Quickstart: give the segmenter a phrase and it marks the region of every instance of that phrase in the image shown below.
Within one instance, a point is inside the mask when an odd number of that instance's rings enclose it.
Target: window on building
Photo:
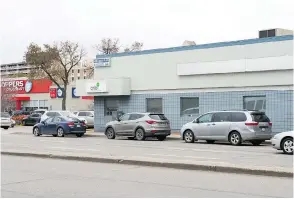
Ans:
[[[80,69],[78,69],[77,73],[80,73]]]
[[[180,109],[181,115],[188,115],[190,116],[199,114],[199,98],[197,97],[181,97],[180,100]]]
[[[84,79],[86,79],[86,76],[84,76]]]
[[[266,96],[247,96],[243,97],[243,108],[248,110],[252,110],[265,111],[266,109]]]
[[[72,77],[72,81],[74,81],[74,77]]]
[[[78,77],[78,81],[80,78],[81,77]]]
[[[147,107],[147,112],[154,113],[162,113],[163,111],[162,102],[162,98],[148,98],[146,99]]]
[[[72,70],[72,73],[74,73],[74,70]]]
[[[119,105],[118,100],[114,99],[106,98],[104,101],[104,105],[105,111],[104,115],[106,116],[110,116],[114,113],[112,112],[117,112],[119,108]]]

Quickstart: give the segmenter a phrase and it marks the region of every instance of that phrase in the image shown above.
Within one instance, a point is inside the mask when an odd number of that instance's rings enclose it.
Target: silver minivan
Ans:
[[[184,141],[188,143],[191,143],[197,140],[205,140],[209,143],[213,143],[216,141],[229,141],[233,145],[241,145],[243,141],[249,141],[255,146],[259,145],[266,140],[271,139],[272,135],[272,124],[270,120],[264,112],[256,111],[249,111],[246,110],[242,111],[221,111],[211,112],[207,113],[184,125],[181,129],[181,136]]]
[[[131,139],[143,140],[147,137],[155,137],[161,141],[165,140],[167,136],[171,134],[170,122],[165,116],[164,114],[148,113],[128,113],[123,115],[115,120],[107,123],[105,129],[105,134],[108,139],[115,139],[116,136],[125,136]]]

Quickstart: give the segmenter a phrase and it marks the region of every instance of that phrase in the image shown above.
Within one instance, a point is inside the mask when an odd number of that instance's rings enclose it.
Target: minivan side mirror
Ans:
[[[199,122],[198,118],[194,120],[193,123],[199,123]]]

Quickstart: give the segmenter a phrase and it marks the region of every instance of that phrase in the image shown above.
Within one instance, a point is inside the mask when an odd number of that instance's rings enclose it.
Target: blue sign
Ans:
[[[57,98],[63,98],[64,96],[64,88],[57,88]]]
[[[110,58],[97,58],[95,59],[94,60],[94,65],[95,69],[97,67],[110,67],[111,62],[110,64]]]
[[[76,95],[76,88],[72,88],[72,98],[78,98],[80,97]]]

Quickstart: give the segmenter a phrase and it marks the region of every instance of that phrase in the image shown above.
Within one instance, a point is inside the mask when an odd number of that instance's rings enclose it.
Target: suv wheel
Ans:
[[[264,140],[251,140],[253,141],[249,141],[251,142],[253,146],[259,146],[262,142],[263,144]]]
[[[229,142],[233,145],[241,145],[242,141],[241,135],[237,132],[236,131],[232,132],[229,136]]]
[[[281,149],[282,149],[284,153],[289,155],[293,154],[293,138],[289,138],[291,137],[284,139],[282,142]]]
[[[111,128],[107,128],[106,133],[107,138],[110,139],[115,139],[115,133],[114,129],[110,127]]]
[[[195,140],[194,133],[192,131],[188,130],[184,132],[184,136],[183,137],[186,143],[193,143]]]
[[[143,129],[141,128],[140,128],[136,130],[135,135],[136,139],[140,141],[145,140],[145,133]]]

